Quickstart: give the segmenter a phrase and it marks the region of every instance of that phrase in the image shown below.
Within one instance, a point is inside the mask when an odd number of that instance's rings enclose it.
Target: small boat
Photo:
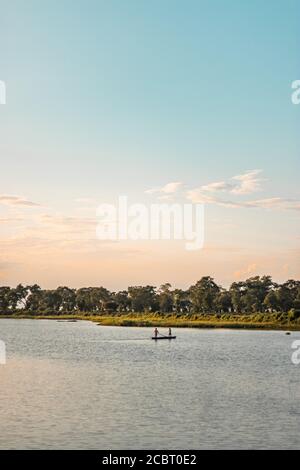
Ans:
[[[171,340],[172,339],[176,339],[176,336],[158,336],[156,337],[152,337],[152,340],[160,340],[167,339]]]

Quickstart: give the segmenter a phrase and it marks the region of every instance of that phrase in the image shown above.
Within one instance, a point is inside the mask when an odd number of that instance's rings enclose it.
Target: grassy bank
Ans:
[[[75,315],[51,314],[44,315],[38,314],[33,315],[28,313],[17,313],[10,315],[0,315],[0,318],[21,318],[40,319],[63,320],[86,320],[95,322],[102,326],[150,327],[174,327],[197,328],[225,328],[248,329],[263,329],[286,330],[300,330],[300,320],[292,321],[284,314],[261,314],[263,313],[244,315],[202,315],[198,314],[190,315],[178,315],[172,314],[164,315],[157,313],[145,313],[117,314],[91,315],[87,313],[80,313]]]
[[[174,327],[197,328],[226,328],[249,329],[275,329],[284,330],[288,329],[295,330],[300,330],[300,323],[292,322],[288,320],[284,321],[280,321],[274,317],[261,315],[228,316],[228,318],[212,315],[202,316],[204,315],[178,316],[168,316],[139,314],[131,314],[124,316],[107,316],[101,317],[97,320],[100,325],[128,326],[161,327]]]

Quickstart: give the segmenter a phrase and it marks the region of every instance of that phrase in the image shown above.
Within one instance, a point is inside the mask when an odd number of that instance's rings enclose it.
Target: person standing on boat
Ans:
[[[156,339],[159,333],[157,327],[156,327],[154,331],[154,335]]]
[[[172,331],[170,327],[169,330],[169,336],[172,336]]]

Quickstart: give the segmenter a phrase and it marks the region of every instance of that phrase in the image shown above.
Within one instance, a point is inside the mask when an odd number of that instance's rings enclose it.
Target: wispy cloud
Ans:
[[[273,198],[269,198],[251,201],[246,202],[245,201],[244,206],[251,207],[258,207],[267,209],[288,210],[294,210],[299,211],[300,209],[300,201],[286,198],[274,197]]]
[[[195,189],[193,190],[187,191],[186,195],[187,199],[193,203],[208,204],[213,204],[218,205],[223,207],[234,208],[258,208],[274,210],[293,210],[300,211],[300,201],[296,200],[277,197],[246,201],[237,201],[222,199],[218,197],[205,194],[203,192],[201,189]]]
[[[261,174],[262,170],[252,170],[252,171],[239,175],[233,177],[232,180],[236,181],[237,183],[230,192],[234,194],[240,194],[238,195],[246,194],[250,194],[259,190],[260,190],[262,180],[259,175]]]
[[[194,188],[196,189],[188,190],[186,193],[186,198],[192,202],[192,203],[207,204],[216,204],[221,201],[215,196],[206,194],[202,189],[203,188]]]
[[[234,185],[230,183],[228,183],[224,181],[219,181],[221,182],[214,182],[207,185],[204,185],[200,187],[201,191],[208,192],[227,191],[231,191],[234,187]]]
[[[220,181],[207,184],[187,191],[185,197],[193,203],[212,204],[224,207],[233,208],[259,208],[273,210],[300,210],[300,201],[294,199],[278,197],[274,197],[249,200],[242,200],[237,197],[240,196],[251,194],[262,189],[261,185],[264,180],[261,176],[261,170],[252,170],[240,175],[234,176],[228,181]],[[224,193],[221,198],[220,193]],[[225,195],[227,194],[227,199]]]
[[[14,195],[0,195],[0,204],[11,206],[24,207],[40,207],[40,204],[31,201],[23,197]]]
[[[199,203],[216,204],[228,207],[239,207],[254,206],[254,203],[256,202],[258,208],[260,201],[250,202],[249,204],[233,200],[223,199],[216,195],[220,193],[237,196],[250,194],[260,190],[261,188],[261,184],[264,180],[261,176],[262,170],[256,169],[231,177],[227,182],[226,180],[213,182],[201,186],[197,188],[191,189],[186,192],[186,196],[190,201]],[[144,192],[148,194],[156,194],[159,199],[167,201],[172,199],[173,195],[183,188],[184,184],[185,183],[177,181],[178,182],[171,182],[162,187],[149,189]]]
[[[210,183],[202,186],[198,189],[205,192],[227,192],[233,194],[240,195],[253,193],[261,189],[261,183],[263,180],[260,176],[262,170],[252,170],[247,172],[240,175],[233,176],[229,181],[219,181]]]
[[[162,187],[155,188],[149,189],[145,191],[146,194],[150,194],[161,193],[167,195],[171,195],[176,193],[183,185],[183,183],[178,181],[176,182],[172,182],[168,183]]]
[[[258,269],[258,267],[257,263],[251,263],[245,267],[234,272],[234,278],[236,279],[240,279],[245,277],[246,276],[256,273]]]

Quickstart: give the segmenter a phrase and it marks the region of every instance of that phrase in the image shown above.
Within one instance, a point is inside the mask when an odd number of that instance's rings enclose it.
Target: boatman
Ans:
[[[154,331],[154,333],[155,339],[157,337],[159,333],[157,327],[156,327]]]
[[[169,330],[169,336],[172,336],[172,331],[170,327]]]

